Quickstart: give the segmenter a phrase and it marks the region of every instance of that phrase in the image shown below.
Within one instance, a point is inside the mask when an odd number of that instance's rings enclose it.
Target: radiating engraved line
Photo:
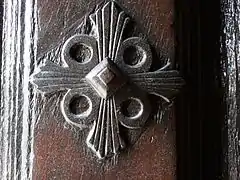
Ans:
[[[118,16],[118,18],[116,26],[114,40],[112,52],[113,54],[112,55],[114,62],[115,60],[115,53],[117,45],[115,44],[118,42],[120,27],[121,27],[121,23],[120,25],[122,19],[125,15],[125,14],[122,10]]]
[[[114,118],[115,111],[113,103],[113,98],[111,98],[107,100],[101,99],[98,118],[88,136],[87,141],[88,145],[96,152],[99,158],[102,158],[112,154],[112,153],[116,154],[120,147],[120,142],[119,144],[120,138],[118,134],[119,134],[118,123],[115,115],[115,117]]]
[[[60,66],[52,66],[52,64],[50,65],[46,64],[48,65],[45,65],[39,68],[39,70],[35,73],[33,74],[35,75],[39,73],[48,73],[63,74],[63,73],[69,75],[67,74],[72,75],[78,75],[80,77],[84,77],[85,74],[88,73],[88,70],[82,68],[80,72],[79,69],[77,69],[75,70]]]
[[[93,130],[92,134],[90,135],[91,137],[89,140],[90,144],[91,142],[93,146],[96,142],[97,136],[97,129],[99,128],[99,124],[101,117],[103,105],[103,99],[101,99],[99,106],[98,115],[97,120],[93,122],[96,122],[94,127]]]
[[[116,147],[115,142],[116,144],[115,139],[114,129],[113,118],[113,114],[114,108],[113,110],[113,106],[112,102],[113,104],[113,100],[111,97],[110,104],[110,115],[111,125],[112,133],[111,131],[112,135],[112,141],[113,153],[116,153]]]
[[[76,88],[80,88],[85,87],[83,88],[87,88],[90,86],[83,86],[86,84],[71,84],[65,83],[67,84],[54,84],[42,85],[38,87],[37,85],[37,88],[38,90],[45,93],[48,93],[56,91],[60,91],[68,89]]]
[[[70,81],[73,80],[81,82],[82,81],[83,83],[83,78],[73,75],[75,76],[70,76],[62,74],[63,75],[47,74],[48,75],[43,74],[39,74],[35,76],[32,76],[31,78],[31,82],[35,82],[47,80],[45,81],[57,80],[55,81],[61,80],[66,81],[66,80]]]
[[[153,94],[161,97],[168,101],[169,101],[168,98],[170,98],[174,95],[181,89],[184,84],[184,80],[179,76],[179,72],[174,70],[172,71],[158,71],[146,73],[137,74],[133,74],[129,75],[130,78],[132,82],[140,87],[144,90],[151,94]]]
[[[107,101],[107,106],[106,121],[106,130],[105,137],[106,135],[105,140],[105,156],[107,156],[110,151],[109,146],[110,146],[109,141],[110,138],[111,140],[110,127],[110,121],[109,117],[110,111],[109,102],[110,104],[110,99],[105,100]]]
[[[55,85],[59,85],[57,84],[61,85],[66,84],[76,86],[81,85],[85,85],[86,83],[80,79],[74,78],[75,79],[69,78],[70,79],[63,78],[65,79],[61,78],[49,78],[51,79],[45,78],[47,79],[43,78],[41,79],[33,80],[32,83],[36,85],[38,88],[42,88],[40,87],[43,86],[50,85],[48,86]]]
[[[98,148],[98,152],[100,157],[103,157],[104,153],[103,150],[104,152],[104,141],[105,137],[104,139],[105,135],[104,137],[105,133],[105,132],[106,123],[105,125],[106,120],[105,122],[106,107],[106,101],[104,98],[103,102],[104,100],[103,107],[103,112],[101,118],[100,134],[99,144]]]
[[[174,70],[165,71],[161,71],[159,70],[157,71],[145,73],[132,74],[128,75],[131,77],[142,78],[153,78],[151,77],[164,78],[179,77],[180,79],[179,72]]]
[[[103,110],[104,106],[104,101],[105,100],[101,99],[100,106],[99,114],[98,117],[96,127],[94,131],[94,139],[93,143],[94,147],[93,145],[95,151],[99,150],[98,149],[100,136],[99,131],[101,123]]]
[[[112,20],[111,29],[112,34],[110,35],[112,36],[111,39],[111,47],[110,56],[113,61],[115,60],[113,58],[114,54],[114,41],[116,34],[118,30],[117,28],[117,24],[119,13],[116,7],[116,3],[114,2],[112,2],[112,6],[111,19]]]
[[[164,93],[171,93],[171,90],[173,93],[173,91],[177,92],[179,90],[175,88],[176,89],[172,88],[168,88],[162,87],[164,88],[159,87],[155,86],[157,87],[147,86],[146,86],[142,87],[142,88],[150,93],[156,92],[154,93],[161,93],[159,94]]]
[[[59,66],[55,66],[55,67],[49,64],[49,66],[45,66],[41,69],[45,69],[47,71],[39,71],[39,72],[32,75],[31,77],[31,81],[38,89],[39,90],[43,92],[49,92],[58,91],[60,90],[74,88],[82,86],[87,86],[84,80],[82,80],[83,75],[81,73],[73,72],[69,71],[69,69],[68,68],[63,68]],[[56,87],[57,86],[60,88],[53,88],[51,87]],[[48,70],[52,68],[54,69],[50,70]],[[68,69],[68,72],[67,70],[65,69]],[[48,86],[48,90],[47,88]]]
[[[111,124],[112,134],[112,138],[113,152],[114,154],[117,153],[117,149],[116,149],[119,145],[119,140],[118,142],[117,134],[118,132],[116,130],[116,126],[118,126],[114,120],[115,116],[114,117],[116,109],[115,110],[114,106],[113,102],[114,104],[114,100],[115,99],[111,98],[111,115],[110,113],[111,119]]]
[[[95,144],[99,142],[97,134],[99,127],[99,123],[101,119],[100,116],[101,116],[102,108],[102,104],[103,102],[101,98],[101,101],[99,105],[99,112],[98,117],[96,121],[94,121],[94,124],[92,128],[89,133],[86,141],[89,148],[90,147],[95,153],[97,152],[97,148],[98,144]]]
[[[181,83],[183,82],[182,78],[178,77],[180,78],[176,77],[178,78],[171,77],[173,78],[149,78],[151,77],[147,78],[139,78],[135,77],[137,78],[131,78],[132,80],[141,82],[144,81],[150,82],[154,82],[158,81],[163,83],[166,82],[178,82],[178,80],[180,84]]]
[[[180,87],[161,87],[160,85],[152,86],[150,85],[152,84],[147,85],[141,84],[138,86],[145,90],[149,91],[149,93],[153,91],[158,91],[159,92],[163,91],[163,92],[168,90],[177,91],[178,91]]]
[[[113,53],[113,58],[115,61],[115,57],[118,51],[119,45],[120,47],[120,42],[121,42],[124,29],[125,28],[127,23],[129,19],[130,18],[125,18],[125,13],[122,11],[119,15],[118,17],[117,24],[115,32],[114,42],[113,51],[112,49]]]
[[[50,87],[62,87],[60,86],[68,88],[69,87],[73,87],[86,88],[90,88],[88,85],[84,84],[59,84],[55,85],[50,85],[42,86],[38,89]]]
[[[68,70],[69,71],[58,71],[60,72],[54,71],[42,71],[33,75],[33,76],[37,78],[40,77],[44,76],[49,77],[56,76],[63,77],[68,76],[66,77],[71,77],[82,78],[83,75],[81,73],[73,72],[72,72]]]
[[[126,18],[124,21],[123,25],[121,29],[119,40],[118,42],[116,51],[114,55],[114,60],[116,57],[116,56],[118,53],[122,39],[123,34],[124,30],[125,29],[128,22],[129,22],[129,18]]]
[[[112,123],[116,123],[115,132],[115,133],[117,136],[117,141],[115,142],[119,142],[120,147],[123,148],[124,148],[125,144],[120,136],[119,126],[117,118],[117,114],[116,107],[115,99],[113,96],[113,106],[114,110],[115,122]],[[115,150],[118,151],[118,149]]]
[[[89,133],[88,137],[87,138],[87,143],[89,147],[95,151],[96,151],[95,142],[96,142],[95,139],[97,138],[96,135],[97,130],[99,126],[99,120],[101,115],[102,107],[102,102],[103,104],[102,98],[99,105],[99,111],[98,116],[96,121],[94,121],[94,124],[92,128]]]
[[[110,18],[110,2],[108,3],[103,7],[102,12],[102,21],[103,29],[102,27],[103,31],[103,59],[107,57],[109,52],[109,42],[110,26],[109,21],[112,21],[108,18]]]
[[[99,62],[103,61],[102,60],[102,29],[101,20],[99,20],[100,17],[102,17],[98,14],[102,12],[99,10],[97,10],[96,13],[96,24],[98,31],[98,36],[97,40],[98,44],[98,48]]]
[[[113,135],[112,123],[111,119],[112,107],[111,109],[112,96],[109,100],[109,135],[110,139],[109,137],[108,142],[109,146],[108,144],[111,153],[115,153],[113,151],[113,138],[112,133]]]
[[[53,77],[50,76],[48,77],[40,77],[33,81],[51,81],[49,82],[54,81],[52,82],[57,81],[65,81],[63,80],[67,81],[65,80],[72,81],[82,81],[82,78],[76,77],[66,77],[52,76]]]
[[[44,87],[44,86],[40,88],[38,88],[38,90],[44,93],[49,93],[61,91],[71,89],[76,88],[80,89],[78,88],[90,88],[86,86],[87,87],[82,86],[78,86],[66,85],[51,85],[53,86],[48,86]]]
[[[155,82],[153,81],[141,80],[143,81],[135,81],[133,80],[132,82],[141,86],[150,86],[155,87],[153,86],[170,87],[181,88],[183,85],[181,81],[176,81],[178,82],[172,81],[168,81],[170,82],[164,81],[166,82],[162,81],[164,82],[158,81],[156,80]]]
[[[159,82],[154,83],[148,82],[137,82],[137,84],[141,86],[142,88],[142,86],[147,87],[153,87],[166,88],[170,88],[168,89],[175,88],[173,89],[177,88],[181,88],[182,86],[182,84],[175,84],[175,82],[169,83],[161,82],[157,83]]]
[[[158,79],[154,81],[155,80],[150,80],[150,81],[143,79],[141,80],[143,81],[133,79],[132,82],[139,84],[141,84],[145,86],[148,85],[152,85],[152,86],[156,85],[169,86],[177,86],[182,87],[183,85],[182,81],[180,79],[178,80],[173,80],[175,81],[171,80],[170,81],[162,80],[164,81],[158,80]]]
[[[110,14],[110,34],[109,47],[109,51],[108,56],[109,56],[111,60],[113,60],[111,54],[112,54],[111,50],[112,52],[113,37],[113,25],[114,15],[113,17],[114,11],[113,13],[114,8],[114,4],[111,0],[111,5],[110,9],[111,7]]]
[[[106,22],[104,20],[104,9],[101,10],[101,15],[102,27],[102,31],[103,29],[102,34],[102,59],[106,58],[105,57],[105,50],[106,48],[105,45],[106,47],[105,43],[106,45],[105,38],[106,38],[105,35],[105,24]]]

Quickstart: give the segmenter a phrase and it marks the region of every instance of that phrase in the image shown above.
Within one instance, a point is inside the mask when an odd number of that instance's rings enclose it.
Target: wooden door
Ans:
[[[226,65],[232,64],[231,58],[223,53],[232,52],[227,39],[226,32],[233,38],[233,34],[223,20],[223,34],[219,35],[219,29],[211,22],[219,20],[219,13],[214,14],[211,9],[200,1],[193,2],[189,0],[174,1],[170,0],[120,0],[116,2],[117,10],[126,14],[125,19],[129,19],[131,23],[127,25],[119,42],[130,37],[137,37],[145,49],[143,56],[148,56],[150,51],[153,63],[151,67],[152,71],[161,70],[171,71],[176,70],[181,73],[177,75],[185,80],[185,86],[177,89],[180,93],[174,94],[174,98],[165,99],[155,95],[148,95],[153,107],[148,119],[139,129],[120,128],[120,135],[124,137],[126,147],[115,156],[101,161],[96,153],[85,143],[92,125],[85,129],[65,120],[67,115],[63,113],[61,104],[69,89],[63,88],[56,79],[50,83],[58,86],[48,86],[47,93],[43,94],[46,89],[33,79],[39,71],[39,67],[46,67],[46,62],[50,63],[54,71],[59,70],[62,76],[61,82],[68,84],[63,79],[69,80],[71,73],[57,69],[69,64],[63,61],[62,51],[69,39],[77,34],[98,37],[95,30],[99,28],[95,15],[100,13],[99,19],[102,23],[102,27],[113,27],[114,20],[105,20],[114,16],[115,2],[111,1],[85,0],[61,0],[55,1],[41,0],[6,0],[1,4],[2,20],[2,25],[1,97],[1,114],[0,135],[1,139],[0,170],[0,179],[29,179],[44,180],[57,179],[61,180],[94,179],[118,179],[122,180],[133,179],[171,180],[178,179],[221,179],[229,177],[233,179],[238,177],[236,139],[237,135],[236,118],[232,113],[226,115],[227,112],[235,112],[234,107],[229,107],[234,111],[228,111],[228,105],[237,104],[231,101],[231,96],[235,100],[231,90],[232,82],[226,77],[230,76],[232,71],[237,72],[234,68],[229,70],[229,66],[220,66],[221,62]],[[222,2],[223,12],[222,17],[233,20],[238,15],[229,18],[228,11],[232,2]],[[227,57],[221,59],[218,53],[220,48],[219,37],[222,37],[222,57]],[[133,59],[141,55],[130,52],[126,54]],[[110,12],[103,10],[110,1],[113,5],[109,6]],[[108,52],[96,48],[96,54]],[[201,8],[206,7],[206,13],[200,13]],[[80,56],[93,57],[83,52]],[[234,0],[233,7],[237,9],[237,4]],[[204,32],[212,37],[207,39]],[[235,146],[228,147],[228,142]],[[220,10],[219,5],[214,8]],[[73,73],[82,73],[84,70]],[[88,43],[93,42],[88,38]]]

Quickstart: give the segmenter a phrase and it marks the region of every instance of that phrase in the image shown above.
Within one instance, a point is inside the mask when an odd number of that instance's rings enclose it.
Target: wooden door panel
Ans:
[[[169,59],[175,66],[175,59],[187,83],[183,94],[177,103],[176,114],[174,109],[158,123],[154,120],[150,120],[141,136],[137,139],[136,143],[123,152],[119,157],[117,163],[99,163],[92,152],[88,150],[85,141],[87,133],[66,123],[59,110],[59,102],[62,97],[61,93],[44,96],[38,93],[29,82],[30,76],[41,62],[40,57],[66,39],[74,27],[83,21],[85,16],[92,12],[100,1],[68,0],[49,1],[45,0],[5,0],[0,2],[0,32],[2,37],[1,44],[0,103],[0,179],[101,179],[174,179],[193,180],[202,179],[239,179],[239,129],[238,116],[239,102],[238,98],[239,40],[239,0],[222,0],[218,2],[213,1],[171,0],[121,0],[120,3],[136,24],[134,32],[145,36],[152,48],[155,59],[164,64]]]
[[[35,133],[35,156],[34,179],[50,179],[54,177],[62,179],[144,179],[175,179],[176,156],[175,153],[175,128],[173,115],[162,124],[152,123],[146,130],[133,147],[119,157],[118,162],[114,166],[110,162],[105,165],[98,162],[93,158],[91,158],[92,154],[85,145],[86,134],[66,123],[61,115],[58,104],[59,98],[57,96],[45,100],[45,108],[36,128]],[[137,30],[146,35],[151,45],[157,49],[157,56],[160,57],[159,61],[169,58],[173,61],[174,45],[174,37],[172,25],[173,19],[173,2],[168,0],[156,1],[146,1],[142,0],[137,2],[133,1],[123,2],[121,4],[137,25]],[[48,1],[42,1],[38,3],[39,11],[39,23],[40,28],[39,32],[38,51],[40,55],[52,48],[66,37],[71,32],[71,28],[77,27],[99,2],[91,1],[76,1],[72,0],[67,2],[64,1],[56,3]]]
[[[3,32],[5,40],[3,44],[3,51],[5,55],[3,63],[1,87],[9,86],[11,90],[4,89],[2,95],[2,110],[1,115],[9,118],[3,119],[2,134],[5,139],[1,150],[5,155],[2,159],[2,170],[4,178],[37,179],[115,179],[156,179],[171,180],[176,179],[176,163],[175,118],[174,108],[172,106],[160,119],[160,115],[148,120],[146,127],[135,143],[120,154],[117,160],[101,163],[87,147],[85,143],[87,132],[66,123],[62,115],[59,104],[64,93],[56,93],[43,96],[29,83],[30,77],[42,60],[42,56],[51,51],[52,55],[57,55],[59,51],[58,45],[64,42],[69,36],[73,35],[75,28],[85,21],[89,13],[93,12],[100,1],[69,0],[65,1],[61,0],[57,2],[45,0],[40,1],[30,0],[13,2],[13,0],[5,3],[5,19]],[[120,1],[119,3],[133,20],[134,24],[133,34],[140,34],[146,38],[152,49],[154,58],[162,66],[169,61],[174,65],[174,30],[173,26],[174,4],[173,0],[139,0],[137,1]],[[9,56],[9,52],[15,49],[17,56]],[[8,44],[7,39],[15,39],[14,43]],[[8,114],[13,110],[18,114]],[[12,154],[9,158],[8,154]]]

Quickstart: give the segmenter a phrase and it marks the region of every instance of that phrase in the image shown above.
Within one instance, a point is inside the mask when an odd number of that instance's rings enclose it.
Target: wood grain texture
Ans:
[[[56,95],[43,97],[35,92],[29,82],[29,78],[39,62],[37,58],[57,45],[57,43],[66,39],[66,34],[78,23],[84,20],[85,16],[101,1],[72,0],[64,1],[57,1],[44,0],[40,1],[32,0],[4,0],[3,29],[3,44],[2,48],[3,54],[1,64],[1,101],[0,136],[1,140],[0,151],[0,179],[47,179],[110,179],[153,179],[172,180],[176,179],[176,157],[175,128],[175,115],[171,112],[168,119],[160,124],[150,123],[144,133],[137,142],[119,157],[117,165],[111,163],[103,164],[97,162],[85,145],[86,132],[82,131],[67,124],[61,114],[59,108],[59,102],[61,98],[61,93]],[[135,32],[140,32],[148,38],[149,42],[156,50],[156,56],[163,62],[170,60],[174,62],[174,32],[172,27],[174,6],[172,0],[143,0],[133,1],[119,1],[137,24]]]
[[[9,179],[32,179],[33,159],[33,149],[35,117],[35,112],[33,108],[35,104],[34,97],[34,93],[31,92],[31,88],[29,84],[29,78],[31,71],[31,66],[36,59],[36,12],[36,4],[34,0],[27,0],[23,2],[19,0],[12,0],[8,1],[4,1],[3,26],[2,50],[1,73],[1,100],[0,135],[0,179],[6,180]]]
[[[222,12],[221,47],[221,59],[223,67],[223,79],[226,95],[225,93],[226,107],[227,107],[226,114],[227,138],[227,143],[225,142],[226,149],[225,158],[227,162],[227,166],[226,168],[229,179],[236,180],[240,178],[240,152],[239,150],[240,146],[239,141],[240,143],[239,128],[240,128],[239,115],[240,100],[239,97],[239,79],[240,57],[240,26],[239,28],[240,20],[240,0],[222,0],[221,3],[222,7],[221,12]]]
[[[240,4],[239,0],[221,0],[221,4],[210,2],[183,0],[175,2],[176,6],[174,11],[173,0],[156,0],[120,1],[139,25],[140,31],[148,36],[150,44],[158,49],[157,56],[173,59],[174,50],[173,15],[175,13],[176,43],[176,58],[187,82],[186,92],[177,101],[177,113],[170,116],[169,120],[162,124],[152,124],[141,137],[136,144],[119,159],[117,166],[108,166],[96,163],[91,157],[91,153],[83,146],[86,133],[70,126],[65,123],[59,111],[58,101],[61,95],[43,98],[33,92],[28,82],[29,76],[37,64],[37,58],[53,47],[66,37],[66,32],[84,19],[85,15],[100,1],[79,1],[71,0],[58,2],[47,0],[38,1],[30,0],[4,0],[4,12],[0,9],[3,14],[1,76],[0,155],[0,179],[91,179],[156,179],[171,180],[176,179],[176,145],[177,147],[177,165],[178,179],[188,180],[207,179],[231,179],[236,180],[240,178],[239,127],[239,44]],[[175,114],[177,118],[177,130],[175,126]],[[177,146],[175,142],[175,134],[177,134]],[[219,48],[222,52],[219,57]],[[221,12],[215,13],[214,9]]]
[[[40,97],[39,103],[42,108],[40,117],[35,130],[35,147],[34,145],[35,158],[34,179],[89,179],[154,179],[171,180],[176,179],[176,166],[175,127],[174,123],[175,119],[173,115],[165,122],[161,124],[151,123],[136,144],[129,149],[120,156],[116,165],[111,165],[112,162],[104,163],[97,162],[91,151],[88,150],[85,144],[85,140],[88,132],[82,131],[67,124],[62,116],[58,105],[61,98],[61,94],[57,94],[51,97],[47,96],[44,98]],[[133,19],[136,24],[135,32],[141,32],[141,35],[147,38],[152,47],[156,48],[156,53],[160,61],[165,61],[169,59],[174,62],[174,36],[172,27],[173,19],[173,1],[169,0],[154,1],[141,0],[137,1],[119,1],[126,11]],[[69,32],[81,23],[84,19],[95,7],[100,1],[83,1],[72,0],[55,2],[46,0],[38,2],[39,14],[39,26],[38,57],[55,47],[60,42],[64,41],[68,36]]]

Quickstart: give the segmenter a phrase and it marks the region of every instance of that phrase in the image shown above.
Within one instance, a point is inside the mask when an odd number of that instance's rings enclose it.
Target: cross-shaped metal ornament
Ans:
[[[61,59],[64,63],[63,67],[50,61],[39,67],[32,76],[32,82],[38,90],[44,93],[55,92],[65,90],[67,91],[61,102],[61,110],[66,121],[81,128],[91,128],[86,141],[87,144],[96,154],[101,159],[113,156],[118,153],[120,149],[124,148],[125,144],[120,135],[119,129],[119,125],[131,129],[135,129],[142,128],[149,117],[151,113],[151,106],[149,98],[149,93],[168,101],[177,93],[184,83],[178,72],[174,70],[167,70],[164,68],[151,72],[152,60],[152,53],[150,47],[147,42],[138,37],[131,37],[127,39],[123,39],[123,33],[129,21],[129,18],[115,1],[110,1],[97,9],[94,13],[89,16],[93,27],[91,34],[76,34],[67,40],[62,48]],[[73,110],[72,105],[80,105],[79,111]]]

